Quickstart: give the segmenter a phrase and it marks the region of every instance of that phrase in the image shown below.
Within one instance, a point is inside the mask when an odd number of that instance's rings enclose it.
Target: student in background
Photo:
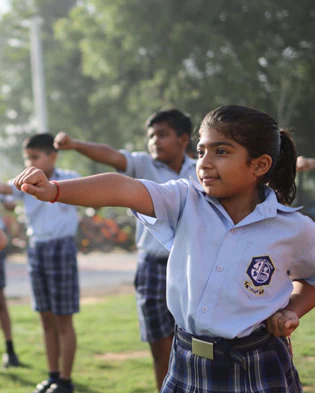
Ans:
[[[3,246],[3,237],[2,233],[5,229],[4,219],[0,218],[0,281],[0,322],[3,333],[6,348],[2,358],[2,363],[4,368],[12,367],[16,367],[21,366],[17,355],[15,352],[13,340],[12,335],[12,329],[11,320],[4,291],[6,285],[5,266],[5,258],[6,254],[5,250],[5,246]],[[15,205],[15,203],[7,201],[4,197],[1,201],[3,203],[4,207],[11,210]]]
[[[95,161],[112,166],[118,171],[133,178],[146,179],[159,183],[182,178],[196,178],[196,161],[192,159],[186,154],[188,146],[192,146],[191,141],[192,124],[189,116],[176,109],[155,112],[146,122],[146,132],[148,152],[130,152],[123,150],[118,150],[108,145],[89,142],[73,139],[62,131],[55,137],[55,148],[63,150],[74,150],[86,156]],[[137,222],[137,231],[136,240],[139,253],[135,281],[138,313],[140,324],[141,339],[149,343],[154,362],[155,376],[159,391],[167,371],[174,330],[174,320],[167,307],[166,300],[166,272],[169,253],[153,236],[144,226]]]
[[[250,391],[254,393],[301,393],[302,389],[297,372],[292,361],[292,353],[287,338],[269,335],[264,322],[278,312],[292,311],[296,320],[315,306],[315,223],[289,206],[295,198],[296,150],[288,130],[279,130],[277,123],[265,113],[249,108],[231,105],[212,110],[204,119],[199,130],[197,173],[199,183],[183,179],[160,184],[145,180],[138,180],[112,173],[54,183],[49,182],[43,171],[33,167],[22,172],[15,180],[15,187],[43,201],[56,201],[83,206],[120,206],[132,208],[136,215],[170,251],[167,276],[167,296],[168,306],[175,319],[176,329],[168,372],[161,389],[161,393],[189,392],[218,393],[223,391],[233,393]],[[293,291],[293,282],[298,282],[299,290]]]
[[[29,237],[28,261],[32,292],[34,309],[39,312],[43,329],[45,346],[48,364],[48,379],[38,384],[33,393],[73,393],[74,387],[71,378],[72,369],[76,350],[76,335],[73,323],[73,315],[79,311],[79,287],[77,261],[77,250],[74,238],[76,234],[78,223],[77,211],[75,207],[59,203],[46,204],[16,189],[13,184],[0,184],[0,192],[8,195],[13,194],[15,198],[23,201],[27,218],[27,233]],[[79,177],[77,173],[61,169],[55,167],[57,152],[54,146],[54,137],[50,134],[45,133],[35,135],[24,141],[23,148],[23,155],[26,169],[34,165],[41,168],[51,182]]]
[[[297,171],[300,172],[305,172],[310,171],[315,169],[315,159],[313,158],[307,158],[303,156],[299,156],[297,159]]]

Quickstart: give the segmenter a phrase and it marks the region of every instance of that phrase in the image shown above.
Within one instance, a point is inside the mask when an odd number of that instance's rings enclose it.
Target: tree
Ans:
[[[256,2],[237,0],[233,2],[199,0],[192,2],[188,0],[153,0],[146,2],[139,0],[126,1],[90,0],[82,3],[70,12],[70,19],[57,22],[56,31],[58,37],[70,46],[80,47],[83,57],[84,73],[99,82],[99,90],[103,91],[102,100],[118,104],[138,121],[140,113],[148,114],[157,107],[175,105],[191,112],[198,122],[210,108],[227,103],[233,103],[254,106],[267,111],[276,117],[281,125],[304,126],[301,104],[305,95],[313,95],[310,81],[313,77],[314,55],[313,51],[315,31],[314,17],[315,7],[311,1],[305,0],[298,4],[292,1],[267,1]]]
[[[52,0],[39,0],[37,5],[45,22],[43,38],[50,128],[54,134],[62,128],[79,138],[112,144],[119,148],[130,142],[135,148],[143,148],[144,122],[150,113],[160,108],[174,106],[192,114],[196,126],[211,108],[230,103],[251,106],[265,111],[277,118],[280,126],[294,126],[296,138],[300,152],[311,154],[315,116],[310,104],[314,99],[314,70],[315,4],[310,0],[302,0],[298,3],[290,0],[252,2],[248,0],[225,1],[187,0],[87,0],[78,2],[66,1],[60,9],[60,3]],[[29,67],[26,63],[28,47],[24,44],[18,50],[10,45],[7,67],[2,74],[4,81],[10,80],[10,92],[0,103],[2,109],[1,124],[28,124],[31,108]],[[8,38],[12,28],[17,19],[18,0],[14,9],[0,24],[2,31],[6,25]],[[79,160],[85,173],[103,170],[102,166],[94,166],[87,160]],[[71,165],[78,164],[75,157],[68,154],[63,157]],[[7,116],[12,108],[18,115],[14,121]],[[12,90],[11,83],[20,78],[21,83]],[[20,57],[19,66],[14,61],[14,56]],[[25,32],[22,28],[24,40],[20,40],[26,43]]]

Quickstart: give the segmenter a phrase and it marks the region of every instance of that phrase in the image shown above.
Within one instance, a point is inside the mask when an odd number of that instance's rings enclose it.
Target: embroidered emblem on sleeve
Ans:
[[[251,282],[245,280],[244,284],[245,288],[251,292],[257,295],[262,295],[264,292],[263,286],[266,286],[270,284],[273,274],[275,270],[274,264],[269,256],[260,256],[258,257],[253,257],[249,266],[248,267],[246,272],[249,277]]]

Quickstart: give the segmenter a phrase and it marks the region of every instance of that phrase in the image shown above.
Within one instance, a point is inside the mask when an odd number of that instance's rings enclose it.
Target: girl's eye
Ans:
[[[216,150],[216,154],[221,155],[228,153],[223,149],[220,148]]]
[[[197,150],[197,155],[198,157],[202,157],[203,155],[203,151],[198,149]]]

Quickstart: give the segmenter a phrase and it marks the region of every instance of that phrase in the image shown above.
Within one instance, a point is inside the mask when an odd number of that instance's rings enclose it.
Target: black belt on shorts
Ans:
[[[151,263],[156,263],[162,265],[167,265],[168,259],[168,257],[158,257],[149,254],[149,255],[146,256],[146,261],[150,262]]]
[[[231,360],[240,364],[245,368],[245,366],[243,354],[250,351],[266,346],[273,337],[267,331],[264,327],[258,329],[248,336],[240,338],[228,339],[218,337],[202,336],[192,335],[184,331],[176,325],[175,332],[176,338],[181,347],[190,351],[197,356],[203,357],[211,360],[226,361]]]

